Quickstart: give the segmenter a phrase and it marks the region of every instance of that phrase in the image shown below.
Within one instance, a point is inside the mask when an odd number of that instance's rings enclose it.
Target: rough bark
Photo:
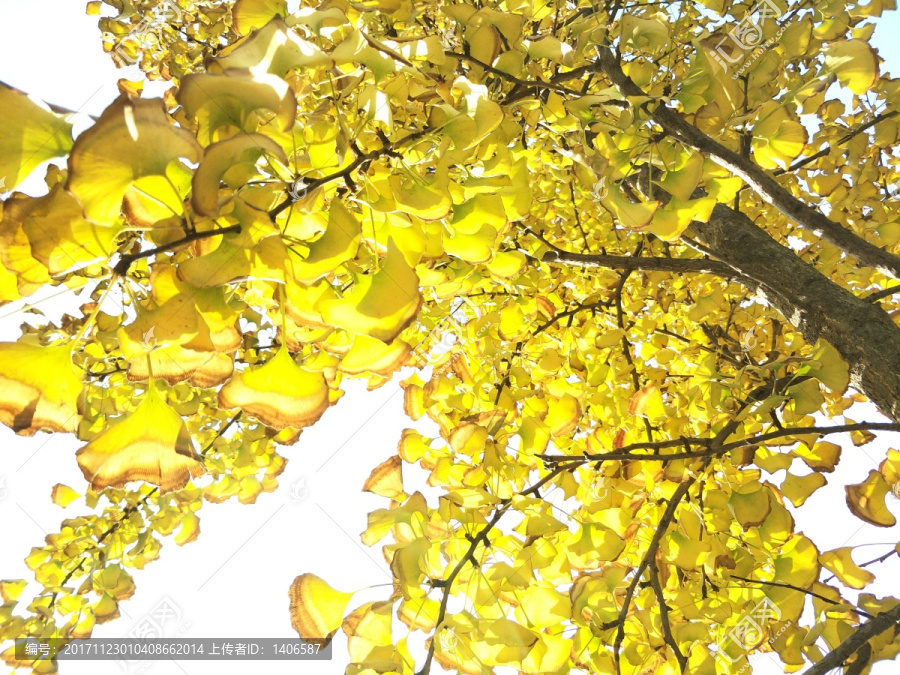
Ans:
[[[900,422],[900,329],[880,307],[857,297],[841,286],[833,282],[755,225],[746,215],[720,204],[715,209],[708,223],[692,223],[693,231],[716,257],[759,285],[756,290],[812,343],[821,337],[833,345],[849,365],[852,386],[860,390],[895,422]]]

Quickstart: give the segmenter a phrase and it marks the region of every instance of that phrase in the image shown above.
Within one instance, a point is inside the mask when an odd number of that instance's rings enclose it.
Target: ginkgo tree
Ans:
[[[826,484],[842,453],[830,435],[848,433],[857,447],[900,430],[900,219],[897,208],[900,81],[885,75],[870,39],[878,16],[895,2],[664,2],[329,0],[289,12],[286,0],[89,2],[111,58],[173,85],[160,100],[141,98],[142,81],[120,80],[121,96],[76,138],[64,113],[0,85],[0,175],[11,190],[49,160],[43,197],[12,192],[0,211],[0,299],[24,306],[51,286],[71,289],[72,308],[61,320],[27,323],[18,342],[0,344],[0,421],[24,436],[44,432],[77,435],[84,486],[56,486],[52,499],[65,505],[82,496],[93,512],[65,522],[26,558],[43,592],[24,599],[25,580],[1,581],[0,637],[86,638],[135,591],[130,572],[158,558],[167,535],[179,546],[199,538],[200,506],[273,492],[290,453],[302,450],[301,432],[339,405],[346,379],[380,388],[405,367],[405,411],[414,420],[429,418],[440,432],[403,431],[394,456],[376,467],[363,488],[385,498],[385,508],[370,513],[362,544],[380,546],[395,581],[382,600],[356,605],[351,579],[322,579],[298,569],[285,618],[307,640],[347,633],[351,674],[427,675],[440,670],[482,675],[501,665],[527,674],[747,673],[750,654],[775,651],[786,672],[861,672],[900,653],[900,599],[867,592],[878,565],[900,552],[892,543],[868,561],[851,546],[827,551],[797,529],[792,512]],[[885,528],[896,524],[885,500],[900,482],[900,451],[889,450],[877,470],[844,487],[847,508],[861,521]],[[57,662],[23,657],[9,647],[2,657],[12,667],[55,673]],[[407,492],[402,475],[415,465],[439,497]],[[869,400],[891,421],[851,419],[851,405]],[[451,331],[460,337],[452,349],[428,350]]]

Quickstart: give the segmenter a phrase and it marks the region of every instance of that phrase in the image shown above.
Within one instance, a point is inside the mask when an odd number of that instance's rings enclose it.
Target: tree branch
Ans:
[[[900,279],[900,257],[880,248],[828,218],[816,209],[807,205],[792,195],[773,178],[748,159],[727,148],[689,123],[678,114],[663,103],[659,103],[651,113],[653,120],[669,134],[703,154],[743,179],[767,202],[803,227],[855,258],[862,264],[876,269],[884,274]],[[599,48],[598,60],[584,72],[596,70],[605,74],[623,95],[631,97],[646,97],[646,93],[625,74],[612,51],[607,48]]]
[[[841,599],[841,602],[837,602],[821,594],[789,584],[777,582],[750,579],[734,575],[731,575],[731,578],[740,580],[749,583],[761,584],[776,587],[784,588],[800,592],[811,596],[831,604],[852,604]],[[862,616],[869,618],[874,618],[873,616],[854,606],[854,611]]]
[[[845,661],[864,646],[867,642],[900,622],[900,603],[892,609],[884,612],[862,625],[836,648],[813,666],[803,673],[803,675],[825,675],[833,669],[841,668]]]
[[[674,258],[623,256],[600,254],[585,254],[570,252],[560,248],[548,241],[541,235],[526,227],[524,230],[536,238],[551,249],[542,256],[539,261],[546,263],[559,263],[589,268],[596,267],[629,271],[661,271],[679,273],[706,273],[731,278],[745,279],[735,269],[719,261],[695,258]]]
[[[569,466],[601,461],[629,461],[633,460],[668,461],[719,456],[740,448],[758,445],[775,439],[793,435],[800,436],[814,434],[822,436],[837,433],[872,430],[900,432],[900,424],[873,422],[821,427],[796,427],[784,428],[725,444],[716,444],[716,439],[706,438],[683,438],[652,442],[634,443],[609,453],[593,453],[575,456],[540,454],[536,456],[547,462],[564,463]],[[663,455],[655,454],[651,455],[633,454],[633,450],[652,450],[657,452],[662,449],[683,446],[703,446],[705,450],[688,451]]]
[[[446,579],[438,581],[434,586],[443,589],[439,612],[435,625],[435,631],[439,630],[445,618],[451,590],[457,577],[468,563],[476,564],[475,553],[480,543],[489,546],[487,537],[489,533],[497,524],[513,503],[511,499],[501,500],[500,506],[491,519],[476,536],[470,539],[470,546],[465,554]],[[522,497],[537,493],[541,488],[557,476],[571,470],[567,467],[558,467],[529,488],[519,493]],[[435,649],[435,636],[433,636],[422,668],[416,675],[429,675]]]
[[[153,256],[157,254],[175,249],[185,244],[198,240],[224,234],[234,233],[238,233],[242,230],[240,225],[233,225],[228,227],[211,230],[194,232],[180,239],[165,245],[157,247],[136,253],[123,255],[115,266],[113,272],[119,276],[125,276],[128,272],[131,265],[137,260]]]
[[[871,120],[861,125],[840,138],[836,145],[841,145],[851,140],[856,136],[874,126],[880,122],[890,118],[900,113],[897,111],[889,111],[891,112],[876,116]],[[799,159],[786,169],[780,169],[774,172],[776,176],[792,172],[816,160],[826,156],[831,152],[833,146],[827,145],[825,148],[806,158]]]
[[[415,140],[431,132],[431,128],[427,127],[418,131],[409,134],[403,138],[393,142],[385,143],[382,147],[367,153],[357,152],[356,160],[343,169],[327,176],[315,178],[304,184],[303,192],[307,193],[335,180],[349,181],[351,174],[364,165],[385,155],[390,155],[395,152],[396,148],[410,141]],[[267,213],[271,218],[275,218],[294,203],[294,199],[288,199]]]
[[[650,563],[655,557],[662,538],[674,518],[678,506],[696,480],[695,476],[688,476],[684,482],[680,483],[670,498],[665,512],[657,525],[648,548],[636,570],[627,590],[617,621],[618,625],[613,647],[613,652],[617,675],[621,673],[619,653],[625,636],[625,623],[634,593],[642,575]]]
[[[797,329],[811,345],[821,338],[830,343],[849,366],[850,384],[868,397],[889,417],[900,423],[900,329],[882,308],[858,297],[825,275],[774,239],[743,213],[718,203],[707,223],[693,222],[690,227],[718,259],[749,277],[758,284],[757,295],[763,298]]]
[[[680,649],[672,633],[669,621],[669,609],[666,604],[665,599],[659,578],[659,572],[655,559],[650,561],[649,565],[650,569],[650,582],[658,601],[660,609],[661,624],[665,642],[669,645],[675,655],[677,662],[682,673],[685,673],[687,668],[687,659]]]

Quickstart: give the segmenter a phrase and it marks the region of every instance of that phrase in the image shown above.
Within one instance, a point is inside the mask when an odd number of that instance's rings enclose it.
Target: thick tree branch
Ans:
[[[884,612],[862,625],[836,648],[820,661],[803,673],[803,675],[825,675],[834,669],[841,668],[845,661],[864,646],[868,641],[895,626],[900,620],[900,603],[892,609]]]
[[[719,204],[707,223],[692,222],[691,228],[717,258],[758,283],[757,293],[778,310],[812,344],[822,337],[833,346],[849,366],[851,385],[864,393],[889,417],[900,423],[900,329],[880,307],[856,296],[815,269],[754,224],[746,215]]]
[[[743,157],[719,143],[689,123],[673,110],[661,103],[651,111],[652,117],[667,133],[728,169],[748,183],[764,200],[806,229],[855,258],[862,264],[876,269],[884,274],[900,279],[900,257],[882,249],[840,225],[792,195],[772,177],[747,158]],[[625,74],[612,51],[606,48],[600,48],[598,58],[592,68],[605,74],[624,96],[646,97],[646,93],[641,89]]]

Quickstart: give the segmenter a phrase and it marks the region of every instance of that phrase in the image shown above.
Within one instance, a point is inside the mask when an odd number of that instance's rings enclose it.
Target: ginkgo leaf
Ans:
[[[825,442],[817,442],[810,450],[807,446],[802,445],[795,449],[792,453],[798,456],[813,470],[819,472],[833,472],[840,459],[842,448],[836,444]]]
[[[842,583],[854,589],[862,589],[875,580],[875,575],[857,565],[852,559],[851,554],[854,547],[843,547],[822,553],[819,557],[820,563],[835,574]]]
[[[51,501],[55,504],[64,508],[68,506],[72,502],[82,496],[79,493],[67,486],[62,484],[56,484],[53,488],[51,494]]]
[[[344,619],[340,628],[351,638],[361,638],[375,645],[387,646],[392,644],[392,615],[393,603],[389,601],[378,601],[364,604],[353,611]]]
[[[291,586],[289,594],[292,626],[303,639],[331,639],[341,625],[345,611],[353,594],[337,591],[320,578],[312,574],[304,574],[297,577]]]
[[[8,228],[20,228],[27,239],[31,255],[45,267],[50,275],[55,276],[74,268],[108,257],[112,251],[112,244],[122,228],[95,224],[84,219],[81,206],[58,182],[45,197],[33,198],[18,194],[5,203],[2,228],[4,235]]]
[[[659,202],[631,202],[624,197],[618,187],[609,190],[604,203],[608,205],[620,225],[625,228],[639,230],[645,228],[651,221],[660,204]]]
[[[276,16],[285,17],[287,13],[287,5],[286,0],[236,0],[232,9],[232,13],[235,29],[240,35],[247,35],[254,29],[260,28]]]
[[[94,490],[110,487],[124,487],[127,482],[142,480],[158,486],[163,493],[184,488],[191,478],[204,474],[202,459],[196,452],[183,419],[163,401],[152,385],[134,411],[117,420],[76,453],[79,466]]]
[[[622,19],[621,26],[621,34],[623,43],[640,51],[655,52],[669,42],[668,31],[668,27],[663,14],[658,15],[654,18],[641,18],[627,13]]]
[[[276,429],[291,427],[301,429],[316,422],[329,406],[328,385],[323,375],[297,366],[286,349],[281,347],[272,359],[262,366],[255,366],[236,372],[233,377],[219,392],[219,404],[225,408],[240,408],[246,413]]]
[[[849,367],[834,347],[825,340],[820,338],[816,343],[810,356],[816,363],[804,365],[797,373],[801,375],[811,374],[825,385],[828,389],[837,394],[842,394],[846,391],[850,381]]]
[[[51,346],[42,346],[25,341],[15,343],[0,343],[0,420],[19,434],[30,436],[41,430],[73,433],[77,430],[83,408],[83,389],[82,374],[72,363],[72,344],[59,344]],[[47,373],[52,373],[54,377],[48,378]]]
[[[736,519],[744,529],[761,525],[769,515],[771,508],[768,489],[759,482],[751,482],[736,489],[732,494],[728,505],[732,510]]]
[[[43,105],[36,102],[23,92],[0,82],[0,169],[0,191],[11,190],[19,185],[40,165],[47,160],[66,155],[72,147],[72,124]]]
[[[781,486],[782,493],[788,498],[795,507],[799,507],[817,490],[825,485],[827,481],[824,476],[820,473],[813,472],[804,476],[797,476],[787,471],[786,477]]]
[[[397,339],[387,344],[378,339],[365,335],[359,335],[354,338],[353,344],[349,350],[343,357],[338,367],[340,371],[352,375],[358,375],[368,372],[385,377],[389,376],[398,370],[407,362],[412,350],[409,344],[402,340]]]
[[[879,471],[895,495],[900,496],[900,451],[890,448],[887,452],[887,456],[881,463],[878,468]]]
[[[180,546],[190,543],[196,540],[200,533],[200,519],[195,513],[191,512],[181,516],[181,526],[179,531],[174,538],[176,544]]]
[[[779,105],[774,102],[770,102],[762,106],[758,114],[759,121],[754,125],[752,144],[755,159],[765,168],[785,167],[802,152],[808,140],[806,129],[799,121],[790,117],[785,107]]]
[[[402,462],[400,456],[394,456],[380,464],[373,470],[363,486],[363,490],[388,498],[395,499],[403,495]]]
[[[837,75],[839,81],[857,95],[865,94],[875,83],[879,77],[877,55],[870,45],[863,40],[851,39],[832,44],[825,50],[825,69]]]
[[[328,323],[352,332],[371,336],[387,343],[393,341],[415,318],[423,301],[419,289],[419,281],[415,271],[407,264],[401,251],[390,240],[387,254],[380,269],[373,275],[358,277],[353,290],[348,297],[338,300],[327,300],[318,305],[324,320]]]
[[[453,203],[449,189],[449,173],[447,168],[439,165],[434,175],[427,178],[416,176],[403,177],[395,175],[390,177],[389,181],[392,193],[398,209],[408,214],[426,220],[436,220],[442,218],[448,214]]]
[[[108,107],[94,125],[78,136],[68,160],[69,177],[66,187],[80,202],[88,219],[99,224],[113,225],[119,216],[123,197],[130,186],[140,179],[157,176],[166,177],[169,166],[180,157],[195,162],[199,162],[202,151],[192,133],[169,122],[161,99],[143,100],[122,95]],[[182,197],[173,194],[170,186],[162,199],[180,203]]]
[[[629,414],[639,416],[645,416],[652,419],[665,415],[666,413],[661,392],[655,385],[647,385],[634,394],[629,401],[628,408]]]
[[[572,535],[572,540],[568,547],[567,552],[570,564],[577,569],[596,569],[601,561],[607,561],[616,560],[622,552],[625,546],[624,540],[610,528],[598,523],[583,523],[579,526],[577,534]]]
[[[524,660],[538,639],[535,633],[511,620],[503,618],[495,620],[488,626],[483,639],[470,641],[469,645],[474,655],[481,663],[491,666],[507,666],[516,667]]]
[[[333,199],[330,206],[327,226],[323,235],[309,245],[309,251],[303,260],[294,264],[294,278],[307,284],[312,284],[320,278],[334,271],[339,266],[355,257],[360,245],[362,230],[359,220],[343,204],[340,199]]]
[[[865,481],[860,484],[849,485],[845,487],[847,504],[853,514],[859,518],[873,525],[881,527],[893,527],[896,523],[896,519],[888,509],[885,503],[885,498],[891,488],[880,473],[876,470],[872,470]]]
[[[181,263],[178,268],[179,277],[194,286],[208,288],[232,283],[250,278],[284,282],[288,265],[288,251],[268,213],[248,204],[238,197],[223,207],[220,216],[235,220],[241,227],[241,232],[222,235],[217,247],[205,255],[188,259]]]
[[[210,72],[232,69],[250,69],[254,72],[267,72],[282,79],[293,68],[306,68],[329,67],[334,63],[331,57],[316,45],[301,38],[280,18],[275,18],[264,26],[255,31],[245,39],[222,50],[210,66]]]
[[[11,603],[17,601],[27,585],[27,580],[4,580],[0,582],[0,596],[4,603]]]
[[[227,139],[235,130],[250,133],[257,131],[267,119],[267,111],[274,114],[274,120],[282,131],[288,131],[294,124],[297,104],[295,96],[285,81],[273,75],[230,69],[221,74],[197,73],[187,75],[182,81],[178,91],[177,98],[187,116],[198,123],[198,140],[204,146]]]
[[[261,134],[240,134],[226,140],[217,142],[208,147],[202,160],[194,175],[192,183],[192,204],[196,212],[202,215],[214,216],[218,213],[219,191],[220,182],[229,171],[242,164],[252,166],[265,154],[272,156],[285,165],[287,160],[281,147],[270,138]]]

